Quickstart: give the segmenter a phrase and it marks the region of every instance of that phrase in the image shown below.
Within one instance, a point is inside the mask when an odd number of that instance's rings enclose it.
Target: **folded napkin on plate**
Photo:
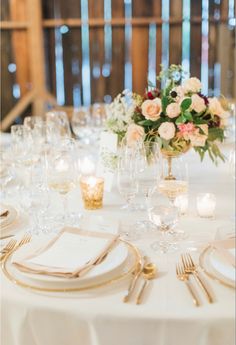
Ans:
[[[50,241],[45,245],[32,253],[28,253],[27,256],[18,260],[13,258],[13,263],[19,270],[30,273],[39,274],[44,274],[52,276],[56,276],[70,278],[75,278],[83,275],[91,269],[94,265],[98,264],[100,260],[114,248],[118,241],[119,235],[107,234],[84,231],[74,228],[64,228],[58,235],[57,237]]]
[[[236,267],[235,262],[235,237],[230,239],[215,241],[211,242],[212,247],[214,247],[221,256],[230,264],[234,267]]]

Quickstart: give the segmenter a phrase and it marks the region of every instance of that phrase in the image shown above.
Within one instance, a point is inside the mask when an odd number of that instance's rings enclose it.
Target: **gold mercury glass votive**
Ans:
[[[92,210],[102,208],[103,204],[104,181],[104,179],[99,177],[92,176],[89,176],[87,177],[82,177],[80,180],[80,184],[83,202],[84,204],[84,208],[87,209]]]

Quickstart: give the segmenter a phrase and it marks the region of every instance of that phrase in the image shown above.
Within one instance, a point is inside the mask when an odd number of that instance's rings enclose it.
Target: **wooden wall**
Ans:
[[[186,65],[192,75],[204,80],[204,92],[216,96],[222,93],[231,98],[236,98],[235,62],[236,58],[235,37],[235,5],[233,0],[198,0],[66,0],[41,0],[42,12],[42,27],[44,40],[45,58],[45,71],[47,88],[56,98],[60,105],[72,105],[77,106],[97,102],[109,101],[118,93],[125,88],[131,86],[134,91],[142,93],[147,84],[149,70],[154,68],[158,75],[160,68],[160,63],[169,64],[181,64],[187,51],[188,60]],[[27,15],[29,2],[34,0],[2,0],[1,9],[1,76],[2,80],[1,99],[1,117],[5,116],[18,100],[19,92],[21,97],[32,88],[32,79],[30,75],[29,43],[27,33],[29,23]],[[150,56],[151,44],[155,44],[155,56]],[[9,24],[9,20],[19,24],[12,30],[14,25]],[[190,18],[185,16],[189,9]],[[14,72],[14,63],[17,68]],[[189,25],[190,30],[186,29]]]

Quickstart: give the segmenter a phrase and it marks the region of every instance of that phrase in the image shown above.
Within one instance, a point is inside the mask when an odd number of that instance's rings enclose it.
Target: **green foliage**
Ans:
[[[185,110],[189,109],[190,106],[192,102],[191,98],[187,98],[183,100],[180,106],[182,111],[186,111]]]
[[[209,128],[208,135],[208,141],[214,141],[218,139],[219,140],[222,142],[224,138],[224,132],[222,128],[221,128],[215,127],[217,128]]]

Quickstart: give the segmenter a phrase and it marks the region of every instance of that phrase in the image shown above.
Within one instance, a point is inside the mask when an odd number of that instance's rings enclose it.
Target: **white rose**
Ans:
[[[151,121],[156,121],[160,116],[162,109],[162,105],[161,100],[160,98],[156,98],[153,100],[145,100],[142,105],[141,107],[142,111],[142,113],[146,119],[153,120]]]
[[[171,122],[163,122],[160,126],[158,130],[160,137],[166,140],[168,140],[172,139],[175,135],[175,130],[176,132],[175,125]]]
[[[203,98],[196,94],[193,94],[191,97],[192,102],[191,105],[191,109],[198,113],[199,113],[205,110],[206,108],[206,106]]]
[[[180,105],[177,103],[172,103],[168,105],[166,109],[167,116],[171,118],[175,118],[176,117],[180,114],[181,110]]]
[[[202,86],[201,83],[199,79],[195,77],[193,77],[188,79],[183,82],[183,87],[186,93],[189,92],[196,93],[200,91]]]
[[[225,118],[224,119],[228,118],[230,114],[226,111],[223,108],[221,104],[217,98],[215,97],[213,98],[209,98],[209,111],[210,111],[212,115],[217,115],[221,118]]]

